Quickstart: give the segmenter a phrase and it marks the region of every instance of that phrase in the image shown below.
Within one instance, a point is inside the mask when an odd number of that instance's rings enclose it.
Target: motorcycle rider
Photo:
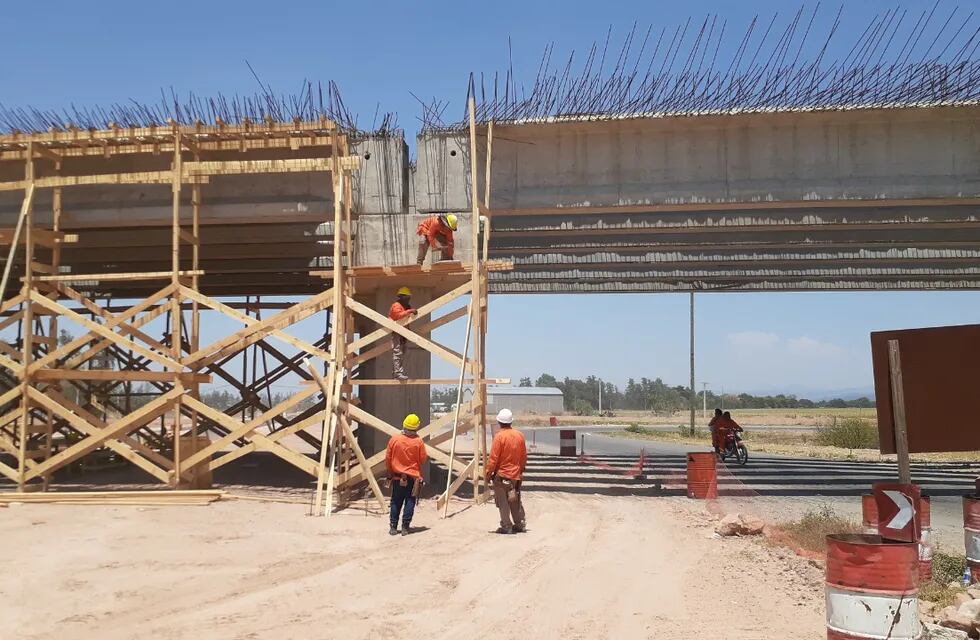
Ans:
[[[714,415],[709,422],[708,425],[712,441],[712,445],[716,454],[720,454],[721,450],[722,442],[719,441],[718,436],[718,426],[723,417],[723,413],[721,409],[715,407]]]
[[[731,432],[744,432],[743,428],[732,418],[729,411],[725,411],[716,428],[721,451],[726,450],[728,437]]]

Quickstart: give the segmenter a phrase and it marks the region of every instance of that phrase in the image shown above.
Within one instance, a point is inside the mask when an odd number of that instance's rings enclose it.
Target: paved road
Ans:
[[[699,448],[682,444],[611,437],[603,433],[614,429],[598,427],[577,430],[580,454],[584,435],[584,458],[558,457],[558,429],[524,429],[532,452],[527,475],[527,490],[616,495],[679,496],[685,495],[686,453]],[[755,456],[750,453],[750,459],[744,467],[719,465],[719,493],[732,509],[754,511],[772,520],[795,518],[806,511],[829,506],[839,513],[859,520],[861,515],[860,498],[876,482],[897,481],[897,466],[892,463],[861,462],[802,459],[771,455]],[[941,545],[962,551],[963,542],[961,496],[973,492],[975,480],[980,473],[980,463],[912,464],[912,478],[932,500],[933,523]],[[641,451],[645,459],[642,475],[638,473]]]

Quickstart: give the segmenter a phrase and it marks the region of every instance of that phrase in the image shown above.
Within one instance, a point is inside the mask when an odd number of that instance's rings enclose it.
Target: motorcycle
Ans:
[[[723,448],[720,454],[721,461],[725,461],[729,457],[733,457],[738,465],[745,465],[748,459],[748,453],[747,448],[744,444],[741,435],[741,431],[731,430],[726,436]]]

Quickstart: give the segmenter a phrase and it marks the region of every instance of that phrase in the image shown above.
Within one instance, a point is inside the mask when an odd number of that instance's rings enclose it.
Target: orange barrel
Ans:
[[[557,417],[553,416],[551,416],[549,420],[549,423],[551,427],[557,427],[558,425]]]
[[[921,496],[919,507],[919,512],[921,529],[919,543],[919,558],[920,584],[932,580],[933,555],[934,548],[933,546],[931,526],[931,500],[929,496]]]
[[[717,499],[716,453],[701,453],[687,453],[687,497],[698,499]]]
[[[918,544],[887,541],[876,535],[858,534],[827,535],[826,593],[827,640],[866,640],[871,639],[912,640],[920,637],[920,628],[918,606]]]
[[[871,535],[878,535],[878,516],[877,505],[873,494],[864,494],[862,497],[862,519],[863,533]]]
[[[973,495],[963,497],[963,512],[965,535],[965,543],[967,562],[974,583],[980,582],[980,497]]]
[[[576,456],[576,430],[560,430],[560,456]]]

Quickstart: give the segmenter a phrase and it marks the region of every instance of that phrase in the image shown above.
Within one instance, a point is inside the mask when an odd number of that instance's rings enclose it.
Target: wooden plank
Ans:
[[[240,422],[190,397],[183,398],[183,403],[198,411],[219,424],[229,429],[230,433],[214,441],[207,447],[196,452],[183,462],[188,469],[209,458],[215,453],[244,436],[254,441],[258,447],[277,454],[301,469],[315,476],[315,463],[308,458],[289,452],[294,456],[302,458],[307,462],[300,462],[294,458],[281,455],[278,450],[284,448],[274,443],[269,444],[268,438],[254,432],[257,428],[293,407],[318,391],[312,387],[298,392],[247,423]]]
[[[98,438],[110,425],[85,409],[53,390],[42,393],[32,390],[31,397],[36,404],[48,410],[51,415],[57,415],[66,421],[75,429],[92,438]],[[96,446],[105,446],[161,482],[165,483],[169,481],[169,473],[170,461],[125,433],[108,439]]]
[[[347,296],[345,302],[351,310],[404,337],[418,346],[432,353],[457,366],[463,366],[463,360],[440,345],[417,334],[385,316]],[[472,374],[472,366],[468,369]]]
[[[64,466],[101,446],[108,440],[122,434],[127,434],[131,431],[164,414],[184,391],[173,389],[130,414],[110,424],[93,435],[71,446],[40,464],[28,472],[27,479],[40,476]],[[55,403],[45,406],[55,412],[55,407],[61,410],[60,416],[67,420],[70,413]],[[31,399],[39,403],[44,402],[41,398],[44,394],[40,392],[32,392]]]
[[[333,171],[334,165],[333,157],[325,158],[282,159],[274,160],[248,160],[187,162],[183,163],[184,171],[186,175],[228,175],[324,172]],[[345,156],[338,159],[343,170],[357,170],[360,166],[360,156]]]
[[[368,464],[364,454],[351,427],[348,422],[346,416],[340,414],[339,421],[349,444],[354,452],[372,491],[380,507],[383,514],[388,512],[387,504],[385,501],[384,495],[374,474]]]
[[[351,386],[389,386],[412,385],[431,385],[458,384],[460,381],[456,379],[410,379],[405,380],[389,379],[359,379],[355,378],[348,381]],[[482,384],[511,384],[511,378],[490,378],[481,381],[472,379],[464,379],[462,382],[463,385],[484,383]]]
[[[35,185],[32,182],[25,185],[25,194],[15,228],[2,277],[0,280],[0,297],[5,296],[10,274],[20,237],[21,231],[32,207],[35,189]]]
[[[888,340],[888,346],[890,379],[894,429],[898,468],[899,482],[905,484],[911,484],[910,462],[904,393],[899,340]]]
[[[109,273],[87,274],[67,274],[38,276],[34,279],[41,282],[84,282],[158,280],[172,279],[173,271],[152,271],[149,272]],[[203,276],[205,272],[201,270],[186,270],[177,272],[179,277]]]
[[[434,320],[413,328],[417,333],[424,334],[455,320],[467,314],[467,307],[461,307]],[[391,341],[386,341],[364,352],[354,355],[348,358],[347,363],[348,368],[363,363],[391,351]]]
[[[62,380],[139,381],[145,381],[174,382],[180,379],[184,384],[201,383],[210,383],[213,377],[209,374],[148,371],[113,370],[42,369],[33,372],[32,377],[39,381]]]
[[[285,327],[291,325],[332,306],[333,288],[329,289],[264,320],[257,320],[211,298],[185,287],[181,287],[181,293],[187,297],[224,314],[247,325],[246,328],[213,343],[185,357],[184,361],[187,366],[197,369],[208,365],[241,350],[270,335],[309,354],[325,360],[333,359],[331,354],[281,331]]]
[[[31,292],[30,296],[31,300],[51,310],[69,318],[93,332],[125,349],[130,350],[169,369],[178,370],[184,369],[182,365],[168,357],[145,348],[134,342],[114,332],[106,325],[102,325],[91,321],[77,313],[35,292]]]
[[[417,309],[417,314],[398,322],[404,326],[409,326],[417,320],[470,292],[472,288],[472,282],[467,282]],[[348,347],[349,352],[359,351],[373,342],[391,334],[391,331],[384,329],[378,329],[366,335],[351,343]],[[423,332],[424,327],[417,330]],[[455,311],[446,316],[452,315]]]
[[[49,248],[53,248],[57,245],[74,243],[78,242],[78,235],[44,229],[35,229],[35,243]],[[0,228],[0,245],[8,245],[14,242],[16,231],[16,227],[12,228]],[[18,241],[22,245],[24,241],[21,237]]]
[[[280,428],[266,436],[270,442],[277,442],[282,439],[314,425],[318,422],[322,422],[322,412],[318,412],[287,427]],[[250,453],[254,452],[259,449],[255,442],[251,441],[231,451],[225,452],[219,457],[212,459],[208,467],[212,471]]]
[[[457,478],[449,485],[446,492],[442,493],[437,499],[437,511],[443,511],[445,516],[448,505],[448,500],[447,496],[452,496],[462,485],[470,477],[478,459],[474,456],[467,464],[465,470],[461,472]]]

